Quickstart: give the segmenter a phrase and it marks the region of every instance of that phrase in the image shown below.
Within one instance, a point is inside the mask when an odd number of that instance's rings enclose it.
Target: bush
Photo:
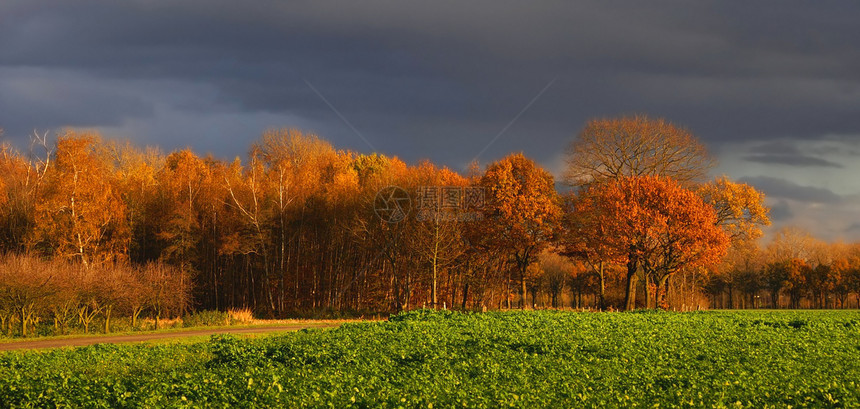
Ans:
[[[222,326],[231,324],[231,317],[229,313],[221,311],[197,311],[183,318],[183,327],[212,326]]]

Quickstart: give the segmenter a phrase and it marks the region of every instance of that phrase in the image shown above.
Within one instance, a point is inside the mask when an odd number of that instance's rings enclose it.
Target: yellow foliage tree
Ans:
[[[769,210],[764,204],[764,194],[747,184],[734,182],[723,176],[701,186],[698,190],[699,195],[716,210],[717,224],[721,226],[731,239],[733,243],[758,239],[762,235],[761,226],[771,225],[768,215]]]
[[[38,198],[35,208],[35,224],[31,245],[47,254],[80,261],[85,266],[126,257],[130,235],[126,218],[126,208],[113,183],[114,177],[108,157],[100,148],[98,135],[91,133],[81,134],[68,129],[58,140],[55,164],[46,171],[44,182],[38,193]]]

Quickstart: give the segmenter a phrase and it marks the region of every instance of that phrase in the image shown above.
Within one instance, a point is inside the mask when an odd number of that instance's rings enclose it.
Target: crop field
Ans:
[[[398,315],[385,322],[348,323],[336,329],[303,331],[253,340],[221,335],[197,344],[101,345],[72,349],[1,353],[0,360],[0,406],[29,407],[439,407],[860,407],[860,311],[762,311],[667,313],[492,312],[480,314],[416,311]]]

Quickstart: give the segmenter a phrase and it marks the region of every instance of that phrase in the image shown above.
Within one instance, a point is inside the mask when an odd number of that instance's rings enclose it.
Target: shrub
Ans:
[[[231,317],[227,312],[219,311],[210,311],[198,311],[186,316],[183,320],[183,327],[212,326],[222,326],[231,324]]]

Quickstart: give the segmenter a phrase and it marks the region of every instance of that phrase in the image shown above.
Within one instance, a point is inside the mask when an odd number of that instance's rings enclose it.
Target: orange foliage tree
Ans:
[[[578,207],[600,219],[591,223],[599,228],[589,232],[596,237],[592,239],[610,248],[601,252],[625,255],[627,267],[627,292],[625,308],[629,310],[635,308],[636,271],[641,268],[646,278],[651,278],[658,287],[658,306],[665,294],[664,289],[670,277],[681,269],[715,263],[724,255],[729,243],[728,235],[717,226],[714,209],[693,192],[682,187],[672,179],[648,176],[623,178],[590,187],[594,190],[583,199]]]
[[[168,188],[159,189],[161,182],[158,173],[164,166],[164,157],[157,148],[148,148],[141,150],[129,143],[108,143],[108,149],[116,165],[115,187],[120,194],[124,202],[131,236],[129,251],[129,260],[135,262],[143,262],[157,257],[162,248],[156,236],[161,230],[157,227],[164,219],[161,206],[166,203],[161,194]]]
[[[201,200],[212,183],[212,176],[209,168],[204,161],[188,150],[171,153],[166,159],[165,165],[157,175],[157,180],[161,187],[161,197],[167,210],[157,236],[166,244],[161,253],[162,259],[178,265],[186,271],[190,271],[198,258],[200,231],[201,208],[208,202]]]
[[[67,131],[57,142],[56,159],[54,165],[47,169],[44,183],[40,189],[35,209],[35,228],[33,234],[33,245],[44,252],[71,259],[76,259],[85,266],[114,259],[126,257],[130,237],[124,204],[113,183],[114,176],[111,163],[106,152],[102,151],[96,134],[79,134],[73,131]]]
[[[456,205],[458,209],[451,209],[444,196],[449,191],[456,195],[462,195],[462,189],[467,183],[466,179],[446,168],[439,169],[430,162],[426,161],[419,164],[416,170],[420,194],[416,195],[415,227],[408,238],[410,247],[419,258],[419,264],[428,266],[430,282],[430,303],[433,308],[438,307],[439,301],[438,291],[440,274],[460,256],[464,250],[461,230],[462,221],[456,219],[461,197],[457,196]]]
[[[606,309],[606,272],[609,264],[620,264],[626,262],[628,254],[628,249],[618,247],[606,239],[610,225],[606,225],[610,220],[603,212],[607,209],[603,206],[599,206],[600,198],[593,195],[602,193],[600,188],[582,188],[578,191],[572,192],[564,197],[564,215],[562,219],[562,228],[559,240],[559,252],[566,256],[583,261],[598,280],[598,309]]]
[[[26,237],[30,234],[33,223],[33,209],[35,204],[41,167],[34,166],[17,152],[5,144],[0,147],[0,250],[4,252],[11,251],[23,251]]]
[[[526,280],[528,267],[535,259],[542,249],[549,244],[561,215],[561,210],[553,179],[549,173],[521,154],[513,154],[488,166],[479,184],[485,189],[486,200],[485,211],[486,222],[484,226],[487,239],[496,246],[507,250],[513,259],[520,281],[521,307],[526,309]]]

